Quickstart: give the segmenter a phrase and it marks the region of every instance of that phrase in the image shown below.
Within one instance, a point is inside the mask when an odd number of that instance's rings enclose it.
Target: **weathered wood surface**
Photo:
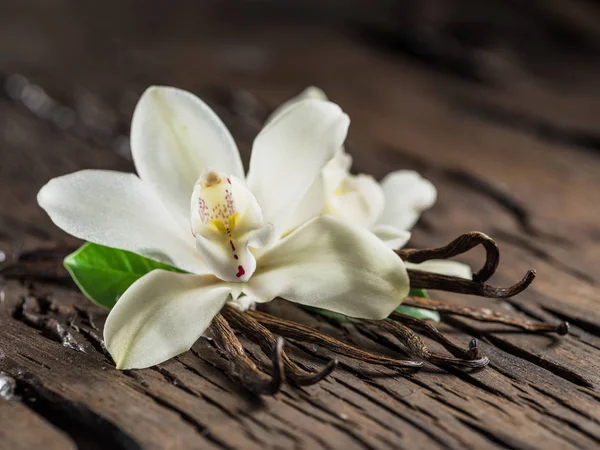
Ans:
[[[467,73],[439,57],[448,49],[434,47],[429,58],[414,59],[399,51],[381,51],[379,38],[367,45],[356,30],[372,29],[374,12],[360,1],[351,19],[362,18],[361,27],[343,26],[328,13],[322,21],[294,18],[276,9],[264,15],[244,9],[235,14],[187,3],[157,7],[144,2],[55,2],[6,2],[0,8],[0,73],[4,87],[0,99],[0,241],[5,268],[27,251],[78,243],[54,227],[35,202],[36,190],[51,177],[87,167],[133,171],[127,148],[128,121],[138,95],[149,84],[168,84],[190,89],[206,98],[231,128],[246,157],[255,131],[273,107],[311,83],[322,87],[352,118],[349,146],[357,169],[380,177],[390,170],[415,167],[439,187],[439,201],[414,231],[414,246],[442,245],[464,231],[480,230],[496,238],[502,249],[501,267],[493,282],[511,284],[533,266],[539,274],[531,288],[514,299],[494,301],[438,294],[436,298],[487,306],[531,318],[572,323],[572,334],[562,338],[524,334],[505,327],[458,319],[441,327],[462,343],[476,335],[492,364],[484,370],[468,373],[432,367],[409,376],[372,366],[372,376],[358,376],[353,370],[357,362],[341,358],[341,366],[327,381],[307,389],[286,388],[274,398],[253,398],[219,369],[223,362],[207,342],[199,341],[192,351],[153,369],[117,372],[102,350],[98,337],[106,313],[87,302],[61,270],[53,275],[34,263],[0,277],[0,372],[0,448],[170,448],[174,449],[393,448],[598,448],[600,441],[600,312],[597,289],[600,278],[600,210],[597,205],[600,188],[600,97],[597,10],[586,2],[547,2],[545,13],[572,20],[590,45],[579,58],[563,53],[532,61],[515,52],[493,61],[495,46],[451,54],[451,62],[467,60]],[[392,339],[351,325],[336,326],[293,307],[276,302],[269,309],[375,351],[397,355]],[[320,366],[329,354],[310,345],[288,344],[293,354],[308,367]],[[22,302],[45,324],[36,326],[19,312]],[[73,341],[67,342],[56,334],[56,323],[63,325]],[[478,265],[481,255],[476,252],[463,260]],[[386,16],[386,29],[395,21]]]

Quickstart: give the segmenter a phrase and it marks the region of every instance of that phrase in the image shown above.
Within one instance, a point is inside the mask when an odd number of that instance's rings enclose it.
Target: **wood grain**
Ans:
[[[597,114],[600,101],[598,58],[592,45],[580,59],[560,54],[533,60],[544,52],[515,45],[506,61],[488,59],[501,53],[491,43],[481,51],[464,44],[452,56],[478,70],[480,82],[457,73],[438,61],[447,48],[432,47],[430,60],[412,56],[397,28],[386,1],[378,9],[357,1],[356,9],[338,15],[318,2],[297,3],[289,10],[265,5],[266,11],[181,1],[161,7],[133,1],[96,4],[56,0],[42,4],[7,1],[0,8],[0,225],[0,372],[15,384],[10,396],[0,401],[0,448],[223,449],[431,449],[435,448],[590,449],[600,446],[600,312],[597,289],[600,278],[600,215],[596,193],[600,191]],[[311,83],[323,88],[352,118],[348,147],[358,171],[381,177],[391,170],[417,169],[438,187],[439,199],[413,232],[412,247],[441,247],[462,233],[478,229],[496,239],[501,249],[500,268],[490,282],[499,285],[512,285],[533,267],[539,276],[527,291],[511,299],[491,300],[433,292],[435,298],[466,305],[491,307],[513,315],[552,322],[569,320],[573,332],[566,337],[532,336],[498,324],[486,324],[456,317],[439,327],[456,342],[466,345],[473,336],[492,363],[484,371],[464,372],[431,365],[411,375],[341,357],[339,368],[321,384],[305,388],[286,387],[276,397],[254,398],[225,375],[222,357],[203,339],[189,352],[150,370],[115,371],[97,339],[107,314],[84,299],[61,269],[50,259],[43,264],[23,264],[17,272],[4,270],[24,253],[59,246],[73,247],[79,243],[56,228],[36,205],[35,193],[49,178],[86,167],[133,171],[127,138],[131,112],[140,93],[150,84],[167,84],[189,89],[205,98],[229,126],[247,162],[252,140],[272,108]],[[268,311],[317,328],[347,342],[394,357],[405,354],[391,335],[366,326],[331,323],[283,302],[273,302]],[[548,2],[543,15],[528,10],[522,17],[560,17],[596,43],[598,9],[578,0],[561,16],[559,2]],[[313,345],[289,341],[286,351],[306,369],[318,370],[332,354]],[[71,346],[16,314],[24,299],[30,312],[65,326],[74,342]],[[394,50],[364,36],[375,28],[386,30],[386,39],[395,43]],[[463,16],[455,12],[433,24],[440,33]],[[476,249],[461,259],[480,268],[484,253]],[[417,31],[428,14],[406,7]],[[265,359],[259,347],[243,341],[257,362]]]

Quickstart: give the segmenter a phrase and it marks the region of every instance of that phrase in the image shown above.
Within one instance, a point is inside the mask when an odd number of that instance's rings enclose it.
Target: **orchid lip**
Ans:
[[[197,182],[192,195],[192,232],[194,236],[198,233],[194,228],[194,216],[197,215],[201,224],[210,226],[217,231],[226,232],[235,225],[236,211],[232,189],[231,179],[224,174],[213,170],[206,170],[202,174]],[[194,205],[196,209],[194,212]]]
[[[215,275],[224,281],[235,282],[246,282],[253,273],[256,267],[255,257],[248,249],[250,239],[255,231],[264,226],[261,209],[253,195],[240,180],[235,177],[213,169],[207,169],[201,174],[194,187],[191,200],[191,225],[192,233],[196,240],[196,246],[204,261]]]

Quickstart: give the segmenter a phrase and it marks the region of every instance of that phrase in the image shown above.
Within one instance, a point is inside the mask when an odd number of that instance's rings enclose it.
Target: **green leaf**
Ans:
[[[438,312],[420,308],[402,305],[401,305],[396,308],[397,312],[404,314],[409,315],[418,319],[432,320],[433,321],[440,322],[440,316]],[[428,298],[430,297],[425,289],[415,288],[411,288],[408,296]]]
[[[430,320],[438,322],[440,321],[440,316],[438,312],[410,306],[401,305],[396,308],[397,312],[411,316],[415,318],[420,319]]]
[[[86,243],[79,249],[65,258],[64,263],[67,270],[77,285],[86,296],[95,303],[108,309],[112,308],[121,295],[138,279],[155,269],[161,269],[175,272],[184,273],[179,269],[141,256],[134,253],[90,243]]]
[[[421,288],[411,288],[408,295],[414,297],[430,298],[426,290]]]

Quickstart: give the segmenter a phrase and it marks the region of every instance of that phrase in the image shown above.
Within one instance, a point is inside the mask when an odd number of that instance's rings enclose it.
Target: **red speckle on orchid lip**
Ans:
[[[238,266],[238,274],[237,272],[236,277],[240,278],[241,277],[246,273],[242,265]]]

